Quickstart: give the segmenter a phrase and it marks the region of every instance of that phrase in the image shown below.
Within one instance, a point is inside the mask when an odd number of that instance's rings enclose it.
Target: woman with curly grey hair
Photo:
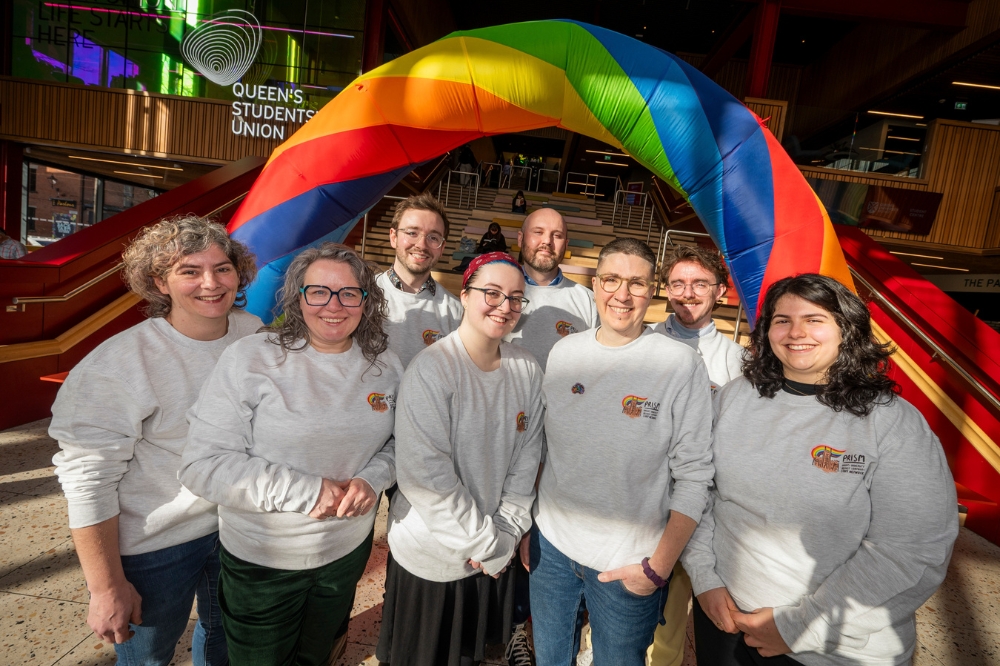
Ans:
[[[808,274],[778,281],[768,289],[740,376],[717,394],[713,450],[716,474],[712,500],[682,558],[696,594],[694,617],[699,663],[724,666],[765,663],[825,666],[908,664],[915,645],[914,613],[943,580],[958,530],[955,488],[941,445],[920,413],[896,394],[898,388],[888,374],[891,350],[874,337],[866,304],[833,278]]]
[[[225,347],[260,328],[261,320],[240,310],[243,291],[256,275],[253,255],[219,225],[192,215],[165,220],[143,230],[124,253],[124,276],[131,290],[145,300],[148,319],[102,343],[70,372],[53,405],[50,435],[60,443],[53,463],[68,501],[70,527],[90,593],[89,625],[101,639],[114,644],[121,663],[168,664],[188,623],[193,600],[197,598],[199,619],[193,635],[192,660],[197,666],[226,663],[226,651],[216,593],[219,564],[217,507],[182,488],[176,477],[188,427],[185,415]]]
[[[356,584],[364,571],[371,549],[377,496],[395,482],[394,427],[396,392],[404,370],[397,356],[387,348],[387,335],[382,331],[387,307],[373,267],[345,245],[329,243],[301,252],[289,266],[279,298],[285,317],[270,329],[240,341],[223,354],[190,415],[191,426],[179,476],[181,483],[199,496],[219,505],[222,570],[219,593],[230,657],[234,664],[326,664],[343,644]]]

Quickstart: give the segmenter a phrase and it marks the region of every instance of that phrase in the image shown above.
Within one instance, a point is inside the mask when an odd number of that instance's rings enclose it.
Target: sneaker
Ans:
[[[587,648],[581,651],[577,657],[576,662],[576,666],[593,666],[593,652],[592,648]]]
[[[535,666],[534,655],[530,645],[524,623],[515,626],[513,633],[507,645],[505,656],[508,666]]]

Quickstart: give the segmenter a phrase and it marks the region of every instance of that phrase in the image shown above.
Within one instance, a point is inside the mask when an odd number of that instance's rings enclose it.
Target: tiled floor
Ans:
[[[93,636],[86,623],[88,597],[67,524],[65,504],[50,463],[57,446],[46,434],[47,420],[0,432],[0,664],[7,666],[95,666],[114,663],[114,649]],[[918,646],[913,662],[914,666],[1000,666],[1000,548],[963,529],[945,583],[917,614]],[[383,502],[376,526],[376,540],[373,554],[359,587],[351,624],[347,652],[340,661],[341,665],[375,664],[374,653],[381,613],[381,598],[387,549],[385,538],[385,506]],[[180,643],[173,664],[190,664],[190,627]],[[684,666],[695,665],[689,628]],[[496,650],[487,663],[504,664],[502,651]]]

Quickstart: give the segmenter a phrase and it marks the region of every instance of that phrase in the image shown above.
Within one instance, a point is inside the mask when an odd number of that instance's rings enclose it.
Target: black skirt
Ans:
[[[396,563],[390,553],[387,563],[382,623],[376,653],[377,660],[396,666],[459,666],[462,657],[476,661],[484,660],[486,644],[505,645],[511,636],[514,601],[515,576],[524,575],[516,555],[508,569],[496,579],[481,573],[457,581],[435,582],[417,577]]]

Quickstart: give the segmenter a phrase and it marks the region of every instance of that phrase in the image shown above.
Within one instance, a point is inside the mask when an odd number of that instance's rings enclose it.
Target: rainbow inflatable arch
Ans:
[[[678,57],[612,31],[574,21],[557,20],[513,24],[451,34],[359,77],[275,151],[228,227],[233,235],[249,245],[257,255],[261,275],[248,293],[248,309],[267,319],[287,266],[301,249],[327,241],[343,241],[359,219],[414,167],[479,137],[555,126],[581,133],[621,149],[685,196],[725,256],[753,326],[761,295],[774,281],[796,273],[819,272],[853,286],[847,265],[826,211],[789,157],[759,118],[734,97]]]

